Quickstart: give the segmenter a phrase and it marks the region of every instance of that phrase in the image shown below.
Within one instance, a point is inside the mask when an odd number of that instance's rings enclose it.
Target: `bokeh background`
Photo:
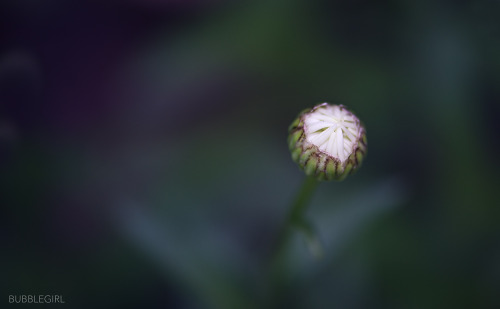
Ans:
[[[496,1],[442,1],[212,0],[114,0],[64,1],[5,0],[0,3],[0,167],[1,306],[8,305],[8,294],[60,294],[70,308],[500,308],[500,201],[498,197],[500,141],[500,3]],[[369,153],[362,169],[342,183],[321,183],[307,213],[326,249],[322,260],[312,257],[301,235],[295,235],[287,256],[283,284],[275,286],[268,276],[268,267],[279,228],[304,176],[289,156],[286,140],[288,126],[300,110],[324,101],[347,105],[366,123]]]

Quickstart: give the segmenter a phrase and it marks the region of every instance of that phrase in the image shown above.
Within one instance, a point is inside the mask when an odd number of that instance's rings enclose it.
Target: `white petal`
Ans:
[[[337,132],[337,136],[336,137],[337,141],[338,155],[340,160],[343,161],[345,160],[345,156],[343,148],[344,140],[342,129],[339,129],[335,132]]]
[[[321,145],[326,142],[332,133],[333,132],[333,128],[330,128],[322,132],[318,135],[311,139],[311,143],[315,144],[316,145]]]

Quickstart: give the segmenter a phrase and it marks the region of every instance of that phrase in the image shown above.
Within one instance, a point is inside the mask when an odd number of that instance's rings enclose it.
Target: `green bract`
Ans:
[[[366,129],[355,115],[342,105],[332,105],[324,103],[302,111],[289,127],[288,141],[293,160],[301,167],[307,175],[314,176],[319,180],[342,180],[360,167],[367,149]]]

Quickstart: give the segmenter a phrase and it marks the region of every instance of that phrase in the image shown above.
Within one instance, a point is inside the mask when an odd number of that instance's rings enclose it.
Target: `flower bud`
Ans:
[[[347,175],[351,174],[360,167],[367,150],[367,142],[365,128],[355,115],[342,105],[332,105],[324,103],[302,111],[289,127],[288,143],[293,159],[308,176],[313,176],[320,180],[343,180]]]

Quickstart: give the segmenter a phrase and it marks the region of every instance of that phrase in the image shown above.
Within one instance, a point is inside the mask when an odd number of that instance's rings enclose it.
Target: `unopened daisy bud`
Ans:
[[[365,128],[354,114],[342,105],[332,105],[324,103],[302,111],[289,128],[289,134],[288,141],[293,160],[304,170],[307,175],[315,177],[319,180],[342,180],[360,167],[367,150],[367,144]]]

